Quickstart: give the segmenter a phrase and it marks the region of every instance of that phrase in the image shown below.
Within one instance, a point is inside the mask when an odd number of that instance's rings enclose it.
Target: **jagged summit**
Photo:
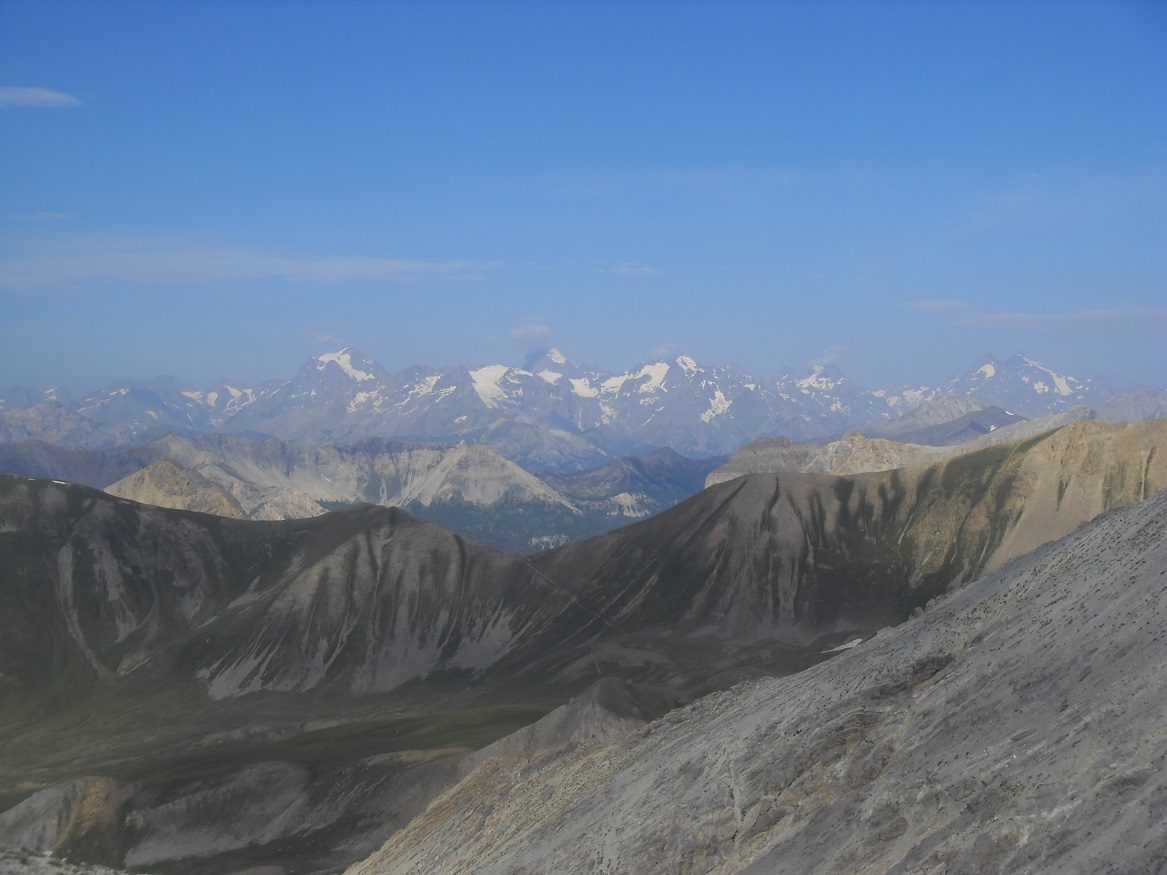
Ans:
[[[317,371],[326,371],[330,364],[337,366],[349,377],[358,382],[363,382],[376,379],[375,374],[379,367],[375,361],[365,356],[354,348],[347,347],[337,352],[324,354],[316,357]]]
[[[986,405],[992,404],[1030,416],[1051,412],[1059,412],[1081,403],[1088,403],[1094,394],[1093,380],[1084,381],[1056,371],[1022,354],[1014,354],[1002,362],[990,355],[977,360],[965,374],[945,385],[945,390],[974,398]]]
[[[505,457],[533,470],[582,470],[667,445],[690,457],[724,455],[757,438],[781,436],[801,441],[825,441],[849,431],[877,431],[932,401],[949,410],[961,406],[942,397],[959,398],[966,408],[959,415],[994,406],[1027,419],[1065,411],[1083,405],[1129,418],[1153,417],[1167,407],[1167,389],[1115,391],[1096,381],[1077,379],[1020,354],[1002,360],[983,356],[963,375],[937,386],[920,385],[867,390],[832,364],[819,364],[804,372],[763,379],[733,366],[710,365],[685,354],[667,355],[618,373],[576,364],[555,347],[532,352],[521,367],[499,363],[438,369],[420,366],[393,373],[352,346],[310,357],[292,378],[253,388],[227,381],[202,390],[188,390],[168,380],[116,384],[76,402],[47,403],[22,390],[5,393],[0,410],[0,442],[39,438],[74,448],[99,449],[136,442],[176,430],[268,435],[286,440],[346,444],[371,436],[446,442],[462,440],[487,444]]]

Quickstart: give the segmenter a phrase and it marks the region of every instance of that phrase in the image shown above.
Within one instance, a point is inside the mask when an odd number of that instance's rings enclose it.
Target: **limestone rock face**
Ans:
[[[1121,427],[1083,424],[911,469],[842,476],[796,473],[759,474],[719,484],[640,525],[531,557],[484,548],[397,510],[364,505],[305,520],[261,523],[143,505],[77,485],[3,474],[0,481],[0,795],[15,805],[34,789],[96,773],[134,783],[134,795],[105,835],[117,843],[119,865],[221,875],[237,864],[326,869],[358,859],[429,806],[402,837],[400,865],[422,871],[587,871],[592,861],[612,871],[778,869],[786,848],[800,871],[864,869],[867,840],[900,847],[905,870],[1024,870],[1023,846],[1058,871],[1063,846],[1070,870],[1100,868],[1071,854],[1097,823],[1109,830],[1108,780],[1137,804],[1113,806],[1135,848],[1161,849],[1136,817],[1163,802],[1139,762],[1158,769],[1162,732],[1144,720],[1163,699],[1163,509],[1167,466],[1159,423]],[[61,785],[32,818],[55,836],[75,808]],[[1108,510],[1149,500],[1058,547],[1005,564]],[[1000,833],[987,813],[1013,801],[1025,846]],[[468,758],[459,757],[541,717],[546,719]],[[1119,871],[1141,870],[1141,858],[1118,855]],[[682,710],[669,707],[744,682]],[[425,749],[420,759],[382,759]]]
[[[0,815],[0,840],[4,844],[39,852],[51,852],[64,856],[79,854],[87,859],[111,863],[121,861],[122,841],[120,833],[122,812],[133,791],[130,786],[106,777],[85,777],[53,786],[35,794],[19,806]]]
[[[817,473],[840,475],[882,471],[919,466],[942,460],[958,452],[955,448],[917,445],[876,438],[868,438],[858,434],[850,434],[823,446],[793,442],[785,438],[765,439],[753,442],[734,453],[728,463],[710,473],[706,480],[706,487],[751,474],[788,472]]]
[[[238,501],[223,487],[200,474],[183,468],[169,460],[161,460],[106,487],[105,491],[113,495],[147,504],[212,514],[241,520],[246,516]]]
[[[5,688],[36,692],[77,671],[76,679],[146,677],[194,680],[216,700],[263,691],[301,692],[324,687],[360,693],[384,692],[440,671],[516,671],[537,664],[580,688],[606,669],[636,682],[689,686],[751,663],[742,649],[771,642],[805,650],[834,635],[832,646],[905,618],[931,597],[1068,533],[1108,509],[1143,500],[1167,485],[1167,454],[1160,452],[1167,421],[1121,426],[1080,423],[1026,442],[973,452],[922,468],[842,477],[808,474],[757,475],[718,485],[643,523],[533,557],[489,550],[394,509],[363,506],[307,520],[273,523],[220,519],[126,502],[82,487],[4,475],[0,479],[0,554],[5,564],[0,662]],[[772,653],[759,661],[774,671]]]
[[[888,427],[872,430],[867,434],[852,433],[824,445],[797,443],[785,438],[764,438],[738,449],[726,464],[711,472],[706,480],[706,486],[754,473],[800,472],[845,475],[921,466],[989,447],[1022,440],[1052,431],[1074,423],[1095,420],[1094,412],[1082,406],[1065,412],[1007,424],[972,438],[965,436],[958,440],[915,440]],[[917,435],[926,437],[922,429]]]
[[[949,872],[1157,872],[1167,858],[1167,736],[1161,716],[1167,693],[1167,493],[1106,516],[1082,530],[952,594],[918,617],[798,675],[743,684],[668,714],[629,737],[605,737],[544,761],[495,759],[483,763],[368,860],[349,868],[350,875],[461,872],[780,873],[882,871]]]

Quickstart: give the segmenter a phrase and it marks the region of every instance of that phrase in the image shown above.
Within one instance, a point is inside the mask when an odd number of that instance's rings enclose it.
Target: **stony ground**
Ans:
[[[0,846],[0,875],[122,875],[118,871],[99,866],[84,864],[76,864],[50,856],[49,854],[9,848]]]
[[[487,759],[372,858],[351,868],[352,875],[449,872],[572,873],[786,872],[1113,873],[1160,872],[1167,863],[1167,590],[1167,496],[1166,492],[1141,505],[1108,514],[1093,525],[947,597],[924,614],[800,675],[746,684],[675,711],[629,735],[615,735],[574,750]]]

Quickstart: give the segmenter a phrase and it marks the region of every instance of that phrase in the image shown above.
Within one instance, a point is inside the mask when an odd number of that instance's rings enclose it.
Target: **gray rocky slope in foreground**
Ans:
[[[571,749],[500,757],[483,762],[374,856],[348,870],[353,875],[450,872],[534,873],[827,872],[1161,872],[1167,858],[1167,492],[1143,503],[1107,514],[1089,526],[953,593],[911,621],[879,634],[832,660],[787,678],[751,682],[704,698],[639,729]]]

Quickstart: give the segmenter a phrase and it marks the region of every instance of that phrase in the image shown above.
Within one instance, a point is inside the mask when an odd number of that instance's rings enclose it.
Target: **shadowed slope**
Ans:
[[[272,523],[234,521],[134,504],[81,487],[0,476],[0,557],[7,571],[0,593],[4,608],[0,660],[8,691],[59,682],[62,676],[196,678],[215,699],[263,690],[303,691],[325,686],[354,693],[384,691],[440,670],[482,670],[509,656],[526,670],[576,657],[596,639],[668,634],[817,647],[823,636],[861,634],[899,620],[956,581],[966,580],[1069,532],[1108,508],[1142,500],[1167,485],[1167,455],[1158,451],[1166,422],[1121,427],[1082,423],[1019,443],[990,448],[923,468],[843,477],[820,475],[758,475],[715,486],[647,522],[527,559],[476,545],[396,510],[366,506],[309,520]]]
[[[113,498],[86,488],[0,476],[0,560],[7,571],[0,594],[5,609],[0,651],[9,688],[33,690],[71,675],[111,679],[199,677],[214,698],[261,690],[309,690],[323,683],[357,692],[385,690],[443,668],[474,669],[487,664],[569,602],[524,572],[521,558],[475,545],[394,509],[366,506],[309,520],[281,523],[254,523],[151,507]]]
[[[642,524],[531,558],[483,548],[396,510],[365,506],[306,520],[262,524],[144,506],[75,485],[0,476],[0,776],[0,797],[14,803],[34,790],[79,775],[106,775],[137,788],[139,811],[201,795],[204,780],[241,800],[258,793],[276,761],[293,798],[350,792],[365,824],[378,790],[366,781],[368,758],[417,749],[478,748],[555,707],[602,675],[662,686],[681,699],[764,674],[788,674],[829,658],[829,651],[904,618],[935,595],[1000,564],[1031,542],[1053,538],[1108,507],[1140,500],[1162,487],[1166,470],[1153,436],[1089,426],[973,453],[927,468],[855,476],[761,475],[721,484]],[[188,872],[187,857],[223,853],[284,861],[289,848],[269,830],[235,836],[231,822],[214,826],[231,841],[200,844],[198,819],[188,822],[179,860],[160,839],[145,861]],[[341,809],[321,804],[314,827],[321,843]],[[302,837],[295,853],[310,853],[318,839]]]
[[[1167,833],[1160,815],[1167,803],[1167,737],[1160,718],[1167,693],[1167,495],[1107,516],[1083,531],[962,589],[920,617],[807,672],[736,687],[671,713],[630,738],[611,738],[569,751],[515,759],[502,755],[474,770],[350,875],[459,872],[738,872],[779,873],[879,871],[944,872],[1157,871],[1167,856]]]

